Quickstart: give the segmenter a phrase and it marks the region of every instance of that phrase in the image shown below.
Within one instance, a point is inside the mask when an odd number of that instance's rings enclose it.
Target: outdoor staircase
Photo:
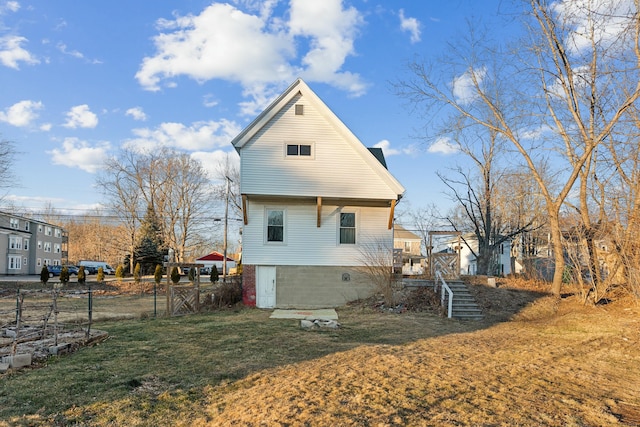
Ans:
[[[481,309],[473,296],[465,284],[461,281],[450,280],[445,282],[453,292],[452,313],[452,317],[461,320],[482,320],[484,317]],[[445,292],[445,298],[449,295]],[[445,308],[446,306],[446,298],[445,300]]]
[[[447,280],[446,282],[453,294],[452,309],[452,317],[461,320],[482,320],[484,317],[481,309],[473,296],[465,284],[459,280]],[[434,290],[434,281],[421,279],[405,279],[403,281],[404,286],[409,288],[428,287]],[[444,308],[447,309],[447,303],[448,293],[445,292]],[[438,298],[440,298],[441,292],[441,286],[438,286]]]

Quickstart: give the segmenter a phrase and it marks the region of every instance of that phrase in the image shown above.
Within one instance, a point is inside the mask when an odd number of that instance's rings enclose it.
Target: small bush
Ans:
[[[49,279],[49,273],[48,269],[46,265],[44,265],[41,270],[40,277],[40,281],[45,285],[46,285]]]
[[[136,263],[135,267],[134,268],[134,274],[133,272],[134,281],[136,284],[140,282],[141,278],[141,267],[139,263]]]
[[[188,274],[188,278],[190,282],[194,282],[196,277],[196,269],[193,267],[192,266],[189,270]]]
[[[67,266],[63,266],[60,272],[60,282],[64,284],[65,285],[69,282],[70,276],[69,270],[68,270]]]
[[[219,274],[216,265],[213,265],[211,270],[210,277],[210,282],[213,283],[217,282],[219,279]]]
[[[116,267],[115,276],[116,278],[120,279],[124,278],[124,266],[121,264],[120,264]]]
[[[225,306],[229,306],[234,305],[242,301],[242,284],[240,279],[236,278],[227,282],[222,283],[215,289],[214,294],[213,303],[219,307]]]
[[[78,270],[77,278],[77,282],[82,285],[84,285],[86,281],[86,275],[85,271],[84,266],[80,266]]]
[[[98,270],[96,279],[98,283],[100,283],[104,282],[104,271],[103,267],[99,267]]]
[[[162,280],[163,274],[163,270],[162,266],[158,264],[157,266],[156,264],[154,275],[154,280],[157,285],[159,285]]]
[[[175,284],[179,283],[180,279],[180,274],[178,268],[179,267],[173,267],[172,271],[171,272],[171,281]]]

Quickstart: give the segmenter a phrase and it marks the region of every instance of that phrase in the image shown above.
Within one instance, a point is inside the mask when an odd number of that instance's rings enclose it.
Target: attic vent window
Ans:
[[[295,107],[295,115],[303,115],[304,113],[304,105],[300,104],[296,104]]]
[[[287,156],[311,156],[311,144],[287,144],[286,148]]]

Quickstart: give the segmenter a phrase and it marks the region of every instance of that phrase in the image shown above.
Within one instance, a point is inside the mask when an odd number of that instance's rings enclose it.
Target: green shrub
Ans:
[[[188,278],[190,282],[194,282],[196,278],[196,271],[195,267],[191,267],[189,270],[188,274]]]
[[[67,266],[63,266],[60,272],[60,282],[64,284],[65,285],[69,282],[70,276],[69,270],[68,270]]]
[[[177,284],[180,280],[180,274],[178,268],[179,267],[174,266],[171,272],[171,281],[175,284]]]
[[[49,273],[48,269],[46,265],[43,265],[43,266],[40,273],[40,281],[45,285],[46,285],[49,279]]]
[[[216,265],[213,265],[211,270],[210,277],[210,282],[213,283],[217,282],[219,279],[219,274]]]
[[[230,306],[238,303],[242,301],[242,288],[241,279],[236,278],[220,284],[216,289],[214,293],[214,304],[216,304],[220,307],[225,306]]]
[[[135,267],[134,268],[134,274],[133,272],[134,281],[135,283],[139,283],[141,279],[141,267],[139,263],[136,263]]]
[[[161,265],[159,264],[157,264],[155,268],[154,276],[154,280],[156,284],[160,284],[161,280],[162,282],[163,273],[163,269]]]
[[[119,279],[125,278],[124,277],[124,266],[121,264],[119,264],[116,269],[115,273],[115,277]]]
[[[77,282],[82,285],[84,285],[86,281],[86,275],[85,271],[84,266],[80,266],[78,270],[77,278]]]

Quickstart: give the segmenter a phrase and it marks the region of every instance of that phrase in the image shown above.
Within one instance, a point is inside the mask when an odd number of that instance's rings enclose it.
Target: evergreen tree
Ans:
[[[188,276],[189,281],[194,282],[196,277],[196,269],[193,267],[192,267],[189,269]]]
[[[116,278],[120,279],[124,278],[124,266],[121,264],[120,264],[116,267],[115,276]]]
[[[171,280],[174,284],[174,285],[178,283],[180,280],[180,274],[178,268],[179,267],[173,267],[172,271],[171,272]]]
[[[82,285],[84,285],[86,280],[86,275],[84,266],[80,266],[78,270],[77,278],[77,282]]]
[[[48,269],[46,265],[43,265],[40,275],[40,281],[45,285],[46,285],[49,279],[49,273]]]
[[[218,270],[216,265],[214,264],[211,269],[210,278],[211,283],[214,283],[218,281],[219,279],[219,275]]]
[[[136,283],[139,283],[141,279],[141,268],[140,263],[136,263],[136,266],[135,266],[133,275],[135,284]]]
[[[63,266],[60,272],[60,282],[61,282],[65,285],[69,282],[70,276],[67,266]]]
[[[154,276],[154,280],[157,285],[159,285],[162,280],[163,273],[163,269],[161,265],[159,264],[157,264],[155,269]]]
[[[104,282],[104,271],[103,267],[99,267],[98,270],[96,279],[98,283],[100,283]]]
[[[161,225],[153,207],[149,205],[146,212],[139,231],[139,237],[134,250],[135,262],[140,264],[143,274],[149,274],[154,271],[155,266],[163,263],[164,245],[161,235]]]

